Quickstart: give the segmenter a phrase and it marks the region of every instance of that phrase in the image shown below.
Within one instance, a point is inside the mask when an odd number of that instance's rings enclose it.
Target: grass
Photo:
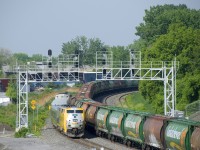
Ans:
[[[16,125],[15,119],[16,121],[16,109],[17,109],[15,104],[10,104],[7,106],[0,106],[0,124],[4,124],[10,126],[13,130],[15,127],[15,123]]]
[[[144,99],[142,95],[138,92],[133,92],[133,93],[129,95],[126,97],[126,101],[123,104],[123,106],[125,106],[130,109],[133,110],[138,111],[149,112],[154,113],[154,111],[148,101]]]
[[[37,110],[37,109],[33,110],[29,111],[29,128],[28,132],[35,134],[33,135],[39,136],[41,135],[41,131],[44,126],[45,126],[45,122],[47,118],[49,115],[49,111],[48,106],[51,104],[49,103],[53,100],[48,101],[45,105],[46,106],[40,106],[38,109],[38,112]],[[37,116],[37,111],[38,113],[38,114]]]

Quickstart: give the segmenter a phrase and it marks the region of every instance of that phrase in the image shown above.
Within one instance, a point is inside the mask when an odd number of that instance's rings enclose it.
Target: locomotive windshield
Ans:
[[[67,110],[67,113],[74,113],[74,110]]]
[[[83,110],[67,110],[67,113],[83,113]]]
[[[83,110],[76,110],[76,113],[83,113]]]

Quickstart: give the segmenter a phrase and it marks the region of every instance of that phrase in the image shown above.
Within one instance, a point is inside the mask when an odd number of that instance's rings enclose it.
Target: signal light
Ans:
[[[103,48],[102,51],[104,55],[106,52],[106,48]]]
[[[48,62],[48,67],[51,68],[52,68],[52,62]]]
[[[106,75],[106,69],[103,69],[103,75]]]
[[[106,64],[106,60],[104,58],[102,61],[103,66],[104,65]]]
[[[75,62],[75,67],[78,68],[78,62]]]
[[[77,50],[75,50],[75,54],[78,55],[79,53],[79,51]]]
[[[48,56],[52,56],[52,50],[50,48],[48,51]]]
[[[52,79],[52,73],[48,73],[48,78],[51,79]]]

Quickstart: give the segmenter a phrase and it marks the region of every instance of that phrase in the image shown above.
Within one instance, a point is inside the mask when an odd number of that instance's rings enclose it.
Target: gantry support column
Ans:
[[[19,71],[18,82],[19,93],[18,94],[18,119],[16,129],[17,130],[21,129],[22,127],[26,127],[27,129],[28,125],[28,74],[27,70],[25,73]]]
[[[168,71],[166,67],[164,67],[164,105],[165,115],[169,116],[173,116],[174,118],[175,110],[175,86],[174,67],[172,66]]]

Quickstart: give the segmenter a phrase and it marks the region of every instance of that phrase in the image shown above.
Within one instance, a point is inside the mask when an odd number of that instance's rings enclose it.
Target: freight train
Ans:
[[[131,81],[131,82],[124,80],[108,80],[104,81],[94,81],[84,84],[81,88],[79,92],[76,96],[71,99],[71,104],[75,104],[76,99],[77,100],[80,100],[84,98],[89,99],[91,99],[103,93],[106,93],[119,90],[122,91],[120,90],[137,89],[138,87],[138,81]]]
[[[170,117],[152,114],[151,113],[139,112],[127,109],[117,107],[109,106],[95,101],[91,99],[96,95],[109,90],[117,90],[121,88],[126,88],[131,87],[133,88],[138,84],[131,81],[131,83],[128,81],[99,81],[85,84],[81,89],[79,93],[72,99],[71,103],[79,107],[83,108],[85,114],[86,126],[92,127],[96,132],[97,136],[105,137],[113,141],[117,141],[128,145],[129,146],[139,146],[140,149],[160,149],[183,150],[200,150],[200,122],[197,122],[184,119]]]
[[[70,137],[81,137],[84,135],[85,123],[85,117],[83,109],[75,106],[69,105],[69,95],[67,94],[59,94],[55,96],[55,98],[51,104],[50,112],[51,114],[51,120],[54,126],[64,134]]]

